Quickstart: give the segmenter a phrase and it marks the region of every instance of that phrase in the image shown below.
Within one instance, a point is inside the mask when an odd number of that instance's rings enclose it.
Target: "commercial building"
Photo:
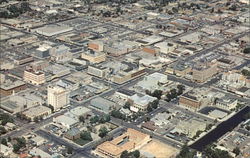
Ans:
[[[15,68],[14,67],[14,62],[9,60],[3,59],[4,58],[0,59],[0,70],[7,70]]]
[[[39,71],[33,71],[32,69],[28,69],[24,71],[24,73],[23,77],[24,81],[26,81],[30,83],[35,85],[39,85],[45,83],[46,79],[45,81],[45,74],[43,72]]]
[[[57,124],[66,128],[67,129],[69,129],[75,126],[78,122],[78,120],[76,120],[68,116],[62,115],[58,116],[53,118],[53,122]]]
[[[67,90],[59,86],[48,86],[47,90],[48,92],[47,91],[48,99],[48,105],[50,105],[54,107],[54,110],[57,110],[69,104],[69,98]]]
[[[156,72],[154,73],[144,77],[144,79],[142,81],[138,82],[137,86],[143,89],[144,90],[155,91],[153,90],[161,89],[161,86],[167,83],[168,81],[168,77],[167,75]]]
[[[87,73],[94,76],[102,78],[105,78],[109,73],[109,68],[105,67],[104,67],[101,65],[92,65],[88,66],[88,68]]]
[[[49,81],[54,79],[59,78],[66,75],[70,74],[70,69],[67,67],[62,65],[56,64],[55,65],[51,65],[45,68],[45,71],[46,81]]]
[[[106,158],[119,158],[122,152],[126,150],[126,151],[131,152],[131,151],[140,149],[142,146],[146,144],[151,140],[150,135],[145,134],[136,130],[129,128],[128,128],[126,132],[110,141],[107,141],[97,146],[96,151],[95,149],[94,153],[101,157]]]
[[[3,84],[5,81],[5,75],[4,74],[0,74],[0,84]]]
[[[35,30],[37,33],[45,36],[50,36],[48,37],[52,36],[67,32],[71,31],[74,29],[71,27],[64,26],[54,25],[46,25],[48,26],[41,27]]]
[[[42,105],[44,102],[44,100],[40,97],[33,94],[28,93],[20,96],[19,95],[15,95],[9,96],[7,100],[6,101],[2,101],[0,105],[1,108],[11,113],[16,113],[21,112],[35,106]]]
[[[0,89],[0,95],[5,96],[11,95],[11,94],[19,92],[26,89],[27,87],[26,83],[20,80],[12,79],[14,80],[10,79],[5,79],[5,80],[2,84],[1,82]]]
[[[122,84],[130,80],[141,76],[145,74],[146,73],[145,68],[141,67],[139,68],[137,68],[129,70],[130,69],[120,71],[115,74],[111,79],[111,81],[118,84]]]
[[[120,89],[116,91],[115,94],[119,97],[125,100],[127,100],[131,97],[136,94],[135,92],[130,90],[124,89]]]
[[[74,128],[69,129],[64,135],[64,137],[71,140],[75,140],[79,138],[80,138],[81,132],[78,128],[72,127]]]
[[[28,119],[32,121],[36,121],[34,120],[39,119],[44,118],[50,114],[51,114],[51,109],[47,107],[43,106],[40,105],[40,106],[33,107],[27,110],[22,112],[22,116],[23,115]]]
[[[224,96],[224,97],[216,99],[216,103],[215,103],[217,107],[227,110],[230,110],[236,107],[238,102],[238,100],[230,98],[226,96]]]
[[[178,125],[175,127],[175,131],[179,133],[185,134],[186,135],[190,138],[192,138],[196,135],[198,131],[204,131],[206,128],[206,124],[203,122],[201,122],[197,120],[191,120],[187,121],[180,121]]]
[[[194,81],[199,82],[204,82],[206,81],[213,76],[218,73],[217,66],[217,64],[215,63],[210,63],[204,62],[206,63],[199,63],[194,66],[192,70],[192,76]]]
[[[138,44],[135,42],[130,41],[126,40],[119,42],[117,41],[108,43],[104,45],[104,52],[113,56],[119,56],[125,54],[138,48]]]
[[[99,52],[104,50],[104,45],[102,41],[92,41],[88,43],[88,48],[95,51],[99,51]]]
[[[13,154],[13,150],[7,146],[2,144],[0,144],[0,156],[8,158],[9,157]]]
[[[44,152],[44,151],[40,149],[35,147],[36,148],[31,149],[29,152],[30,155],[37,156],[38,155],[42,158],[49,158],[53,156],[51,155],[46,152]]]
[[[177,48],[177,44],[169,42],[164,42],[166,41],[155,44],[155,47],[159,48],[161,53],[167,54],[172,52]]]
[[[64,45],[61,45],[51,48],[49,52],[50,52],[51,60],[53,61],[60,62],[64,62],[68,61],[72,59],[72,53],[68,50],[70,50],[70,48]]]
[[[97,109],[105,113],[108,113],[116,107],[116,103],[113,102],[103,98],[99,97],[98,97],[94,99],[93,98],[90,102],[90,105],[96,109]]]
[[[21,56],[16,56],[14,59],[14,63],[18,65],[21,65],[34,61],[34,58],[32,56],[28,55],[19,55]]]
[[[177,76],[183,77],[187,75],[187,74],[191,72],[191,67],[187,65],[183,62],[176,62],[178,63],[174,63],[170,65],[166,68],[166,73],[173,74],[175,74]]]
[[[196,89],[195,89],[184,94],[180,96],[179,100],[179,104],[180,104],[188,108],[197,110],[198,109],[202,106],[205,105],[207,105],[213,100],[208,97],[207,97],[209,93],[209,89],[205,88],[198,88]]]
[[[83,116],[84,118],[88,118],[87,117],[92,115],[92,113],[90,109],[82,106],[79,106],[75,108],[70,110],[69,112],[65,113],[66,116],[70,116],[70,117],[75,119],[78,120],[80,116]]]
[[[131,96],[129,100],[133,103],[130,107],[130,110],[134,112],[146,112],[147,108],[149,104],[150,103],[158,99],[155,97],[154,97],[147,95],[140,96],[136,94],[132,96],[132,98]]]
[[[36,61],[30,64],[29,67],[34,71],[41,71],[45,69],[45,68],[49,66],[49,62],[48,61],[38,60],[40,61]]]
[[[81,58],[86,60],[92,63],[100,63],[106,60],[106,56],[105,54],[101,52],[97,52],[92,50],[88,51],[86,51],[81,54]]]

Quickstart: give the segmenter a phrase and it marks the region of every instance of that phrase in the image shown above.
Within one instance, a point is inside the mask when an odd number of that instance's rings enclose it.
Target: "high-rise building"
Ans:
[[[54,107],[54,111],[55,110],[62,108],[62,107],[67,105],[68,103],[69,105],[69,100],[68,93],[65,89],[59,86],[48,86],[48,94],[47,92],[48,98],[48,104]]]

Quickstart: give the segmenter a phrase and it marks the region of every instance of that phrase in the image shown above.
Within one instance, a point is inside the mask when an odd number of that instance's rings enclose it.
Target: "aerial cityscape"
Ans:
[[[244,0],[0,0],[0,54],[0,158],[250,158],[250,0]]]

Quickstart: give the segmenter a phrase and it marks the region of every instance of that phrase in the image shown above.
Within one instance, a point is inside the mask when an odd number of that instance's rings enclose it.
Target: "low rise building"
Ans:
[[[69,129],[75,126],[78,122],[78,120],[76,120],[68,116],[64,115],[61,115],[53,118],[53,122],[67,129]]]
[[[33,107],[28,109],[28,110],[22,112],[22,115],[24,115],[24,117],[32,121],[36,121],[34,120],[44,118],[50,114],[51,114],[51,109],[47,107],[43,106],[40,105],[40,106]]]
[[[46,79],[45,81],[45,74],[43,72],[39,71],[35,71],[31,69],[28,69],[24,71],[24,73],[23,77],[24,81],[26,81],[30,83],[35,85],[39,85],[45,83]]]
[[[194,66],[192,70],[192,76],[194,81],[199,82],[204,82],[206,81],[213,76],[218,73],[217,66],[217,64],[215,63],[210,63],[204,62],[206,63],[199,63]]]
[[[142,146],[146,144],[151,140],[150,135],[145,134],[130,128],[128,128],[126,132],[110,141],[107,141],[97,146],[96,150],[93,152],[99,156],[106,158],[119,158],[123,151],[125,151],[125,150],[129,152],[140,149]]]
[[[197,110],[198,109],[202,106],[207,104],[212,101],[207,97],[208,92],[209,94],[209,89],[203,88],[198,89],[200,88],[196,89],[195,89],[184,94],[179,97],[179,104],[184,106],[188,108]]]
[[[230,98],[231,97],[225,96],[224,97],[216,99],[216,103],[215,103],[217,107],[227,110],[230,110],[236,107],[238,102],[238,100]]]
[[[18,65],[22,65],[27,63],[35,61],[34,60],[34,58],[32,56],[28,55],[19,55],[21,56],[16,56],[14,59],[14,63]]]
[[[175,74],[177,76],[183,77],[187,75],[187,74],[191,72],[191,67],[187,65],[183,62],[179,62],[171,64],[166,68],[166,73],[173,74]]]
[[[0,156],[6,157],[7,158],[11,156],[13,154],[13,150],[7,146],[2,144],[0,144]]]
[[[88,43],[88,48],[95,51],[99,51],[100,52],[104,50],[104,43],[101,41],[92,41]]]
[[[206,128],[206,124],[197,120],[191,120],[187,121],[180,121],[178,125],[175,128],[175,129],[178,133],[182,133],[186,135],[190,138],[192,138],[196,135],[198,131],[204,131]]]
[[[164,42],[166,41],[155,44],[155,47],[159,48],[161,53],[167,54],[172,52],[178,47],[177,44],[169,42]]]
[[[91,51],[86,51],[81,54],[81,58],[86,60],[90,62],[91,63],[100,63],[105,61],[106,59],[106,55],[104,53],[100,52],[95,52],[97,51],[89,50]]]
[[[109,68],[105,67],[104,67],[101,65],[92,65],[88,66],[88,71],[87,69],[88,74],[92,75],[97,77],[104,78],[108,75],[109,71]]]
[[[0,107],[5,110],[11,113],[15,113],[13,114],[26,110],[35,106],[42,105],[44,102],[44,100],[40,97],[33,94],[28,93],[20,96],[18,95],[9,96],[7,100],[1,102]]]
[[[108,113],[117,106],[116,105],[114,102],[113,102],[103,98],[99,97],[96,98],[91,100],[90,102],[91,106],[95,108],[96,109],[97,109],[106,113]]]
[[[149,104],[150,103],[158,99],[155,97],[154,97],[147,95],[140,96],[136,94],[134,95],[129,99],[132,103],[131,107],[130,105],[130,110],[134,112],[146,112],[147,110],[147,108]]]
[[[74,127],[70,129],[64,134],[64,137],[71,140],[75,140],[80,138],[81,132],[78,128],[74,128]]]
[[[71,60],[73,58],[72,53],[68,50],[70,50],[70,48],[64,45],[60,45],[55,47],[54,47],[50,49],[50,53],[51,59],[52,61],[61,62],[65,62]]]
[[[26,83],[20,80],[12,79],[6,78],[4,82],[0,85],[0,95],[4,96],[8,96],[15,93],[25,90],[27,87]]]
[[[68,32],[73,30],[73,28],[71,27],[66,26],[52,25],[46,25],[48,26],[41,27],[36,29],[35,31],[39,34],[50,37],[51,36],[57,35],[63,33]]]
[[[144,79],[142,81],[138,82],[137,86],[141,87],[143,90],[147,90],[152,91],[161,89],[162,85],[166,84],[167,82],[168,84],[168,77],[167,75],[156,72],[154,73],[144,77]]]

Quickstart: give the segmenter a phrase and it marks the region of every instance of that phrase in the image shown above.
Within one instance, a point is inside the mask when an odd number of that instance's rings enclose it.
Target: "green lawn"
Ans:
[[[91,141],[81,139],[81,138],[74,140],[74,142],[82,146],[88,143],[89,142]]]

